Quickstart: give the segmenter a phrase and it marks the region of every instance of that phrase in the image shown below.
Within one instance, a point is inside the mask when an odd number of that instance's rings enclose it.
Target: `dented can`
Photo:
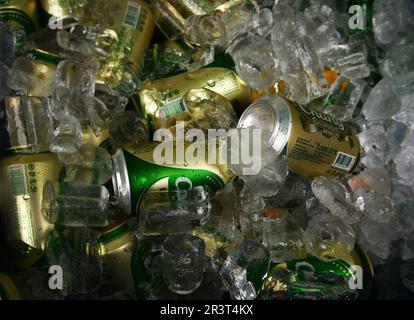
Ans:
[[[289,169],[297,174],[311,178],[319,176],[336,176],[340,177],[352,172],[357,167],[360,157],[361,149],[356,133],[350,124],[341,121],[312,109],[276,96],[265,96],[252,104],[241,117],[238,127],[243,128],[253,127],[269,132],[270,137],[268,144],[280,155],[283,151],[287,154]]]
[[[125,150],[119,150],[114,154],[113,159],[115,173],[112,180],[112,184],[115,196],[119,202],[119,206],[125,213],[134,215],[139,214],[141,202],[143,197],[147,192],[164,190],[169,191],[190,189],[198,186],[202,186],[212,195],[222,188],[235,177],[226,165],[217,163],[213,164],[209,164],[208,157],[209,150],[205,152],[205,162],[195,164],[187,163],[185,154],[183,157],[183,164],[175,158],[174,163],[170,164],[158,164],[154,158],[154,150],[161,144],[156,142],[144,145],[139,148],[129,148]],[[173,148],[176,155],[181,151],[184,153],[190,145],[174,145]]]
[[[339,246],[336,250],[341,257],[331,261],[325,261],[313,256],[308,256],[304,258],[276,264],[272,263],[269,271],[265,279],[259,292],[259,299],[264,300],[293,299],[313,298],[326,299],[329,288],[326,283],[318,282],[317,278],[313,280],[313,286],[309,287],[309,282],[306,281],[307,274],[324,274],[326,275],[333,274],[344,279],[344,287],[340,289],[336,288],[335,294],[341,298],[338,299],[357,299],[361,293],[361,289],[367,288],[374,276],[374,272],[371,260],[366,253],[360,246],[356,245],[353,251],[349,252],[346,249]],[[288,270],[286,274],[290,274],[290,279],[279,278],[277,270]],[[352,288],[350,282],[359,284],[359,287]]]

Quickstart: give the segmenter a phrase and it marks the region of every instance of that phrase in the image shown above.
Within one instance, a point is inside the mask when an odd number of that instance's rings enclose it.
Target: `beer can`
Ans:
[[[289,169],[297,174],[311,178],[319,176],[336,176],[340,177],[352,172],[358,165],[361,149],[356,133],[350,124],[336,119],[312,109],[276,96],[265,96],[252,104],[244,113],[239,122],[238,127],[243,128],[253,127],[262,129],[270,134],[269,145],[278,153],[287,152]]]
[[[211,90],[223,96],[231,102],[236,113],[238,113],[250,103],[249,87],[231,70],[223,68],[207,68],[191,72],[188,72],[164,79],[146,82],[139,93],[140,100],[136,107],[140,115],[148,120],[150,128],[150,132],[162,128],[169,127],[177,121],[185,121],[189,119],[189,114],[182,102],[184,95],[189,91],[193,89],[204,88]]]
[[[53,225],[48,223],[41,213],[43,188],[47,181],[57,181],[59,177],[61,166],[55,154],[49,153],[40,153],[42,154],[25,155],[21,154],[0,158],[0,174],[2,183],[0,188],[4,189],[2,193],[5,197],[0,200],[4,209],[6,229],[10,240],[21,242],[31,248],[39,250],[44,250],[46,243],[46,238],[49,231],[53,229]]]
[[[340,255],[342,257],[331,261],[325,261],[313,256],[308,256],[303,259],[298,259],[277,264],[272,263],[269,275],[272,275],[272,270],[279,269],[284,269],[297,272],[297,278],[295,279],[297,290],[300,292],[301,281],[303,280],[303,274],[307,272],[331,272],[346,279],[357,276],[356,273],[357,272],[356,268],[360,268],[360,274],[362,277],[362,288],[367,288],[370,280],[374,277],[374,273],[372,264],[366,252],[357,244],[352,252],[348,252],[344,247]],[[259,294],[262,299],[267,299],[272,296],[272,292],[283,291],[288,289],[281,284],[277,287],[270,278],[264,280],[262,287]],[[360,291],[355,289],[352,299],[357,299],[359,295]],[[340,248],[335,251],[339,252]]]
[[[226,2],[228,0],[215,0],[211,1],[197,0],[154,0],[151,5],[152,12],[159,28],[169,40],[174,40],[184,33],[186,19],[194,15],[205,15],[215,10],[220,5]]]
[[[98,247],[98,253],[102,258],[104,281],[104,289],[108,287],[108,294],[114,291],[121,291],[126,292],[135,298],[135,292],[131,269],[131,260],[133,240],[133,233],[128,224],[128,216],[118,213],[116,213],[112,218],[108,227],[104,228],[96,229],[99,234],[97,243]]]
[[[113,159],[115,173],[112,180],[113,187],[115,195],[119,202],[119,207],[123,209],[125,213],[134,215],[139,213],[140,205],[143,195],[149,191],[174,190],[185,190],[193,187],[202,186],[211,194],[213,194],[222,188],[235,177],[226,165],[219,164],[218,160],[215,164],[208,164],[207,158],[204,163],[199,163],[195,165],[187,163],[184,157],[184,163],[179,163],[164,165],[157,164],[154,158],[154,150],[160,143],[149,143],[139,148],[129,148],[125,150],[119,150],[114,154]],[[174,153],[176,154],[182,147],[174,145]],[[184,150],[190,146],[186,145],[183,149]],[[206,158],[209,151],[207,149]]]
[[[40,18],[38,10],[38,4],[37,0],[2,0],[0,3],[0,19],[8,23],[16,35],[16,45],[19,49],[23,46],[26,36],[31,34],[40,28]]]
[[[70,15],[70,10],[68,2],[68,0],[40,0],[40,3],[44,10],[51,15],[55,17],[65,17]]]

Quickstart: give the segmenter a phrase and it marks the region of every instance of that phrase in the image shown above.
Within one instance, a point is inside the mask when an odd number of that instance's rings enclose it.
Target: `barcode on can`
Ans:
[[[182,113],[187,112],[187,108],[184,102],[181,98],[169,102],[167,105],[162,106],[159,110],[159,117],[164,121],[178,114]]]
[[[23,165],[13,165],[8,168],[10,180],[11,188],[11,190],[14,196],[25,195],[26,193],[25,173]]]
[[[123,25],[129,28],[131,28],[135,29],[138,25],[139,19],[141,12],[141,6],[133,1],[129,1],[128,3]]]
[[[337,156],[335,160],[332,165],[334,167],[339,168],[344,170],[349,171],[351,170],[355,162],[356,158],[353,156],[342,152],[338,152]]]

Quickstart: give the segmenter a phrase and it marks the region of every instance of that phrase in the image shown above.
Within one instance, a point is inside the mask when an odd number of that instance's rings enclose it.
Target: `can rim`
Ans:
[[[131,196],[130,186],[127,168],[126,161],[122,150],[119,148],[113,156],[112,161],[113,159],[114,173],[112,179],[113,186],[114,190],[114,194],[118,201],[118,205],[129,217],[131,214],[131,203],[130,194]]]
[[[273,128],[271,136],[268,140],[267,145],[274,149],[278,154],[282,153],[289,139],[291,128],[292,121],[292,117],[290,109],[288,102],[281,98],[277,96],[272,97],[270,96],[265,96],[257,100],[246,109],[242,115],[238,123],[237,128],[247,128],[243,124],[254,109],[266,108],[272,113]]]

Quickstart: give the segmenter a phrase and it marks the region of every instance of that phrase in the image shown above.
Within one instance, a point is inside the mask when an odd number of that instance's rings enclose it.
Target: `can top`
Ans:
[[[261,129],[263,137],[268,140],[268,145],[274,149],[280,155],[287,144],[290,132],[292,119],[288,102],[282,98],[277,96],[264,96],[253,103],[242,115],[238,124],[238,128],[252,128]]]

